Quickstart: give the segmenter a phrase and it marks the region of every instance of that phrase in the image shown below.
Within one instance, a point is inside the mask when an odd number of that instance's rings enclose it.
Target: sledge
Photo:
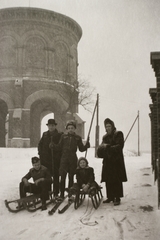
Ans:
[[[5,200],[5,205],[10,212],[15,213],[20,212],[18,211],[26,210],[30,212],[34,212],[38,210],[39,209],[41,209],[42,205],[41,201],[40,196],[39,194],[32,194],[24,198],[8,201],[9,200]],[[50,205],[49,204],[54,202],[54,200],[52,196],[53,193],[51,191],[49,194],[49,199],[46,203],[46,205]]]
[[[87,194],[88,196],[91,200],[94,208],[97,209],[99,206],[103,197],[101,189],[103,188],[100,185],[97,190],[96,188],[96,191],[92,193],[93,192],[89,192],[85,193],[81,190],[80,191],[77,195],[76,193],[74,204],[74,208],[77,209],[78,209],[80,205],[82,205],[83,202]]]

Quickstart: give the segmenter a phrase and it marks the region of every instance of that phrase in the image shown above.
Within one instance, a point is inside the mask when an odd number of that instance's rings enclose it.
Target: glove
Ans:
[[[90,148],[90,144],[89,139],[86,143],[86,147],[89,148]]]
[[[105,148],[108,149],[110,148],[110,144],[105,144]]]
[[[44,181],[44,178],[39,178],[41,179],[38,179],[35,181],[35,185],[38,185],[39,182]]]
[[[89,187],[89,186],[90,185],[86,184],[82,186],[84,188],[82,190],[86,193],[88,191]]]
[[[49,146],[49,148],[53,148],[54,147],[54,143],[50,143]]]

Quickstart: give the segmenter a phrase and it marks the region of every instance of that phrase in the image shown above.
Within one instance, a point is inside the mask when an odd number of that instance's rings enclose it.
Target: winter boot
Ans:
[[[109,198],[105,200],[104,199],[103,203],[107,203],[114,202],[114,199],[109,199]]]
[[[47,209],[46,202],[47,201],[42,201],[42,206],[41,210],[43,211]]]
[[[121,202],[120,198],[115,198],[114,201],[114,206],[119,205],[120,205],[120,200]]]

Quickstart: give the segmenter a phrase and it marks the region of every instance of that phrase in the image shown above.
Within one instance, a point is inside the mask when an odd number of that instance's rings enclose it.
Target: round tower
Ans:
[[[5,147],[5,141],[8,147],[36,147],[40,138],[40,128],[42,118],[49,113],[54,113],[55,118],[58,123],[58,128],[63,130],[67,116],[67,112],[76,113],[78,108],[78,94],[76,87],[78,83],[77,74],[78,61],[77,50],[78,43],[82,35],[81,27],[72,19],[64,15],[48,10],[33,8],[9,8],[0,10],[0,91],[0,124],[1,128],[0,133],[0,147]],[[7,143],[5,139],[7,133]],[[71,99],[71,94],[73,95]]]

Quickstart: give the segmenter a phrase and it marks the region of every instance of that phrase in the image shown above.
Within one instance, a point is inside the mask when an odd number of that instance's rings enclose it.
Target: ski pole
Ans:
[[[51,152],[52,160],[52,176],[54,182],[54,165],[53,152],[53,148],[51,148]],[[53,136],[51,136],[51,145],[53,142]],[[53,190],[54,190],[54,189],[53,188]]]

